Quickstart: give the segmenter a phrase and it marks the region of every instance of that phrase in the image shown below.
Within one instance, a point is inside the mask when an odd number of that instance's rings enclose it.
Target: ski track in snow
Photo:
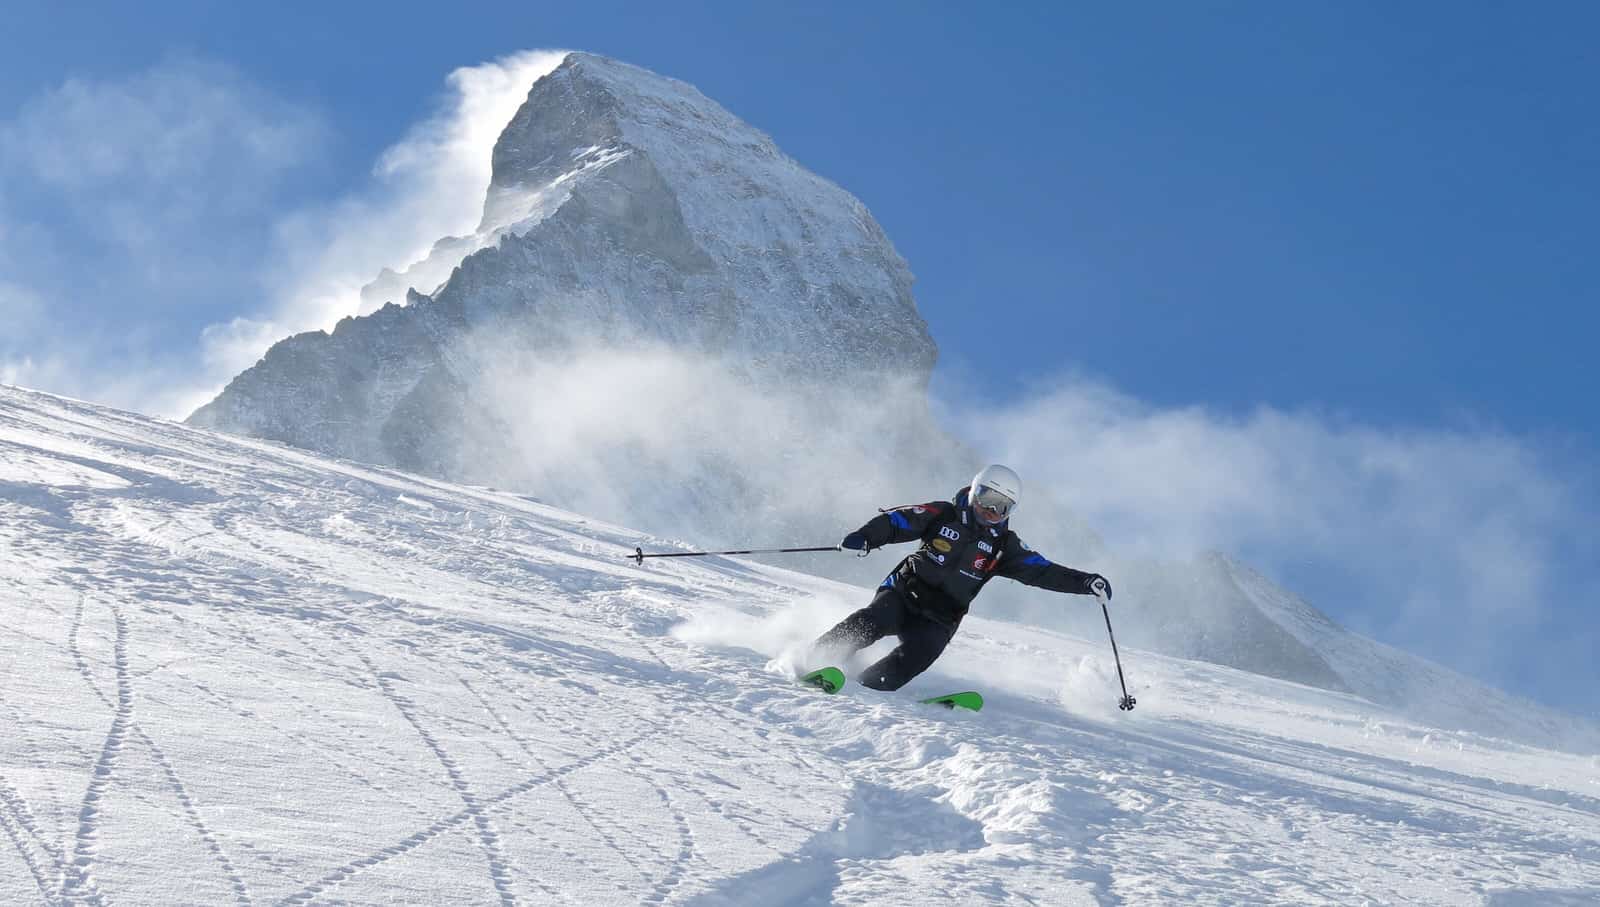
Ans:
[[[1138,712],[1117,713],[1115,674],[1102,642],[971,618],[938,666],[898,696],[851,687],[829,698],[798,687],[765,666],[787,644],[804,640],[865,599],[867,592],[741,560],[629,564],[627,551],[671,545],[495,490],[462,487],[0,387],[0,892],[0,903],[57,905],[398,903],[731,905],[736,904],[1574,904],[1600,901],[1600,758],[1419,725],[1358,699],[1136,651],[1124,653]],[[975,686],[989,698],[980,715],[919,707],[915,697]]]
[[[509,906],[517,902],[510,888],[508,869],[498,843],[499,835],[454,759],[446,752],[437,739],[418,719],[414,703],[396,690],[395,682],[404,678],[380,670],[363,654],[362,660],[374,676],[385,698],[389,700],[416,732],[444,770],[471,818],[487,864],[490,879],[502,904]]]

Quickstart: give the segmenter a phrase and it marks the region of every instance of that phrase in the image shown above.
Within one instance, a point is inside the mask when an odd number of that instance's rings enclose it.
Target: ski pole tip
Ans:
[[[645,556],[642,550],[642,546],[636,548],[634,554],[629,556],[630,559],[634,559],[637,565],[642,567]]]

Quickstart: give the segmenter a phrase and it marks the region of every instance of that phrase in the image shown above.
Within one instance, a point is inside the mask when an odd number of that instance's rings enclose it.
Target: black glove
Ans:
[[[1084,579],[1085,592],[1108,601],[1112,599],[1112,591],[1109,581],[1104,577],[1098,574],[1092,574]]]
[[[847,535],[840,544],[842,548],[860,551],[869,551],[870,547],[864,533],[856,531]]]

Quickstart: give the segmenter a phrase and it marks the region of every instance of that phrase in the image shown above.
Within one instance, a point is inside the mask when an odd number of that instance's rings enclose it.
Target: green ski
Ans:
[[[806,674],[800,678],[801,682],[814,686],[829,694],[837,693],[845,684],[846,678],[843,672],[838,668],[829,666],[821,668]]]
[[[938,704],[950,709],[958,707],[974,711],[980,711],[983,705],[983,698],[979,693],[972,691],[964,691],[921,700],[923,704]]]

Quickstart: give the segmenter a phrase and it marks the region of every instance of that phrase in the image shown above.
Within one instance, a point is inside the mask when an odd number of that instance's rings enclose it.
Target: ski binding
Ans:
[[[835,694],[843,687],[846,681],[845,675],[839,668],[829,666],[807,673],[800,678],[801,682],[818,688],[828,694]]]
[[[983,698],[979,693],[972,691],[963,691],[921,700],[922,703],[941,705],[947,708],[952,709],[959,707],[973,711],[980,711],[983,705]]]

